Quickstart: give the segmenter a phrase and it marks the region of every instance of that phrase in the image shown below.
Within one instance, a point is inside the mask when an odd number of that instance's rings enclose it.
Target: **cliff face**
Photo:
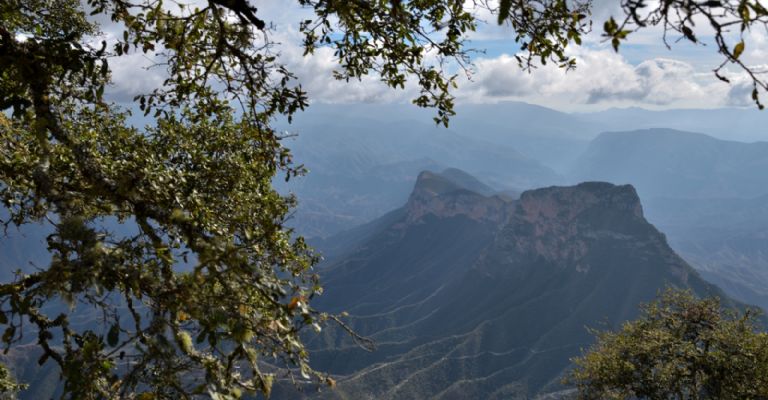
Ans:
[[[634,188],[628,185],[620,186],[597,182],[589,182],[570,187],[552,187],[524,192],[519,201],[515,202],[504,230],[498,241],[507,243],[502,245],[506,251],[514,250],[515,254],[509,256],[525,259],[540,257],[546,261],[562,266],[570,266],[581,272],[586,272],[589,268],[586,258],[589,248],[601,237],[607,236],[619,239],[638,240],[637,234],[650,234],[649,225],[643,217],[642,207]]]
[[[696,274],[689,265],[672,250],[666,241],[666,237],[645,219],[639,197],[631,185],[616,185],[600,182],[587,182],[575,186],[565,187],[552,187],[528,191],[522,194],[520,199],[511,204],[508,216],[495,237],[493,245],[484,252],[475,268],[485,273],[500,276],[520,276],[522,270],[527,271],[535,264],[538,268],[555,267],[575,271],[584,275],[593,270],[592,276],[630,269],[636,264],[638,269],[627,272],[627,278],[634,273],[656,273],[659,280],[665,279],[674,284],[687,285],[690,277]],[[577,279],[591,279],[587,276]]]
[[[550,187],[524,192],[517,201],[500,196],[486,196],[466,189],[443,175],[425,171],[420,174],[413,191],[405,207],[407,224],[424,223],[425,217],[444,218],[463,216],[478,222],[490,223],[503,230],[504,234],[498,236],[496,242],[507,251],[514,250],[513,258],[524,260],[540,258],[560,266],[570,266],[581,272],[586,272],[590,266],[585,260],[589,248],[600,238],[624,239],[639,243],[650,240],[660,243],[665,241],[644,218],[641,204],[635,189],[629,185],[618,186],[601,182],[588,182],[569,187]]]
[[[590,345],[593,338],[584,327],[610,328],[636,316],[639,303],[650,301],[666,285],[689,288],[702,295],[723,293],[702,280],[667,244],[664,236],[645,220],[638,196],[632,187],[590,182],[571,187],[552,187],[524,192],[518,201],[479,194],[440,174],[422,172],[406,206],[381,221],[367,239],[356,242],[355,247],[321,270],[326,291],[317,305],[333,312],[349,311],[348,323],[360,334],[376,340],[379,350],[370,353],[357,347],[347,334],[330,328],[310,341],[315,367],[333,374],[338,388],[315,395],[322,398],[435,399],[475,398],[492,399],[529,398],[561,390],[560,377],[570,367],[569,359]],[[283,385],[277,398],[296,398],[295,393]]]
[[[542,218],[567,223],[586,212],[596,209],[602,212],[613,212],[629,218],[643,218],[643,212],[638,195],[631,185],[625,185],[619,186],[603,182],[586,182],[575,186],[565,187],[552,187],[527,191],[522,194],[519,203],[521,216],[530,221]]]

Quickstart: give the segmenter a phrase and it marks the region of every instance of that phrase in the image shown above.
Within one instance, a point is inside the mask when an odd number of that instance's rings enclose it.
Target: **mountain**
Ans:
[[[463,188],[485,196],[491,196],[496,194],[496,190],[487,185],[468,173],[456,168],[447,168],[439,175],[443,178],[455,184],[459,188]]]
[[[637,315],[637,304],[651,300],[666,285],[689,288],[701,295],[722,295],[721,291],[705,281],[669,247],[664,236],[646,220],[634,187],[591,182],[569,187],[549,187],[524,192],[518,200],[476,193],[442,174],[422,172],[405,206],[337,240],[340,244],[319,268],[326,291],[315,306],[330,312],[349,312],[348,323],[356,332],[377,342],[377,351],[369,352],[356,345],[354,339],[332,327],[308,340],[315,367],[331,373],[337,381],[336,389],[303,395],[324,398],[429,399],[479,398],[488,399],[527,398],[563,390],[559,379],[569,367],[569,360],[593,341],[585,327],[613,328]],[[299,394],[289,384],[277,386],[276,398],[296,398]]]
[[[312,171],[326,174],[343,172],[347,174],[363,173],[373,167],[427,158],[439,164],[460,168],[498,187],[517,187],[528,188],[548,182],[557,182],[560,177],[537,161],[519,152],[510,145],[502,146],[479,139],[460,135],[453,131],[421,120],[398,120],[382,122],[362,117],[349,116],[344,119],[303,125],[298,122],[291,127],[300,133],[285,144],[293,151],[295,158],[303,163]]]
[[[768,139],[761,127],[768,123],[768,114],[760,112],[754,108],[648,110],[640,108],[614,108],[604,111],[581,113],[568,113],[537,105],[520,102],[505,101],[491,104],[472,104],[460,103],[456,105],[456,115],[450,120],[450,130],[464,137],[513,148],[521,153],[538,161],[560,173],[568,172],[573,162],[599,133],[609,131],[629,131],[664,127],[683,131],[700,132],[723,140],[751,142]],[[421,109],[408,104],[314,104],[308,110],[297,117],[298,125],[334,124],[352,117],[368,119],[376,124],[386,124],[398,121],[416,121],[429,123],[435,111]]]
[[[384,122],[362,117],[349,116],[331,122],[320,119],[306,123],[297,122],[290,128],[299,131],[298,136],[286,140],[285,144],[310,171],[307,175],[287,182],[275,182],[281,192],[295,194],[299,201],[299,207],[292,222],[299,232],[307,236],[328,236],[371,220],[399,206],[406,200],[419,172],[426,169],[434,170],[453,165],[479,177],[483,182],[502,189],[534,187],[562,182],[562,178],[551,169],[509,147],[486,142],[480,139],[463,136],[424,121],[410,120]]]
[[[418,182],[412,189],[408,203],[409,207],[404,207],[393,210],[381,217],[328,238],[316,237],[310,239],[310,244],[321,251],[326,258],[333,258],[338,255],[356,247],[372,236],[394,224],[402,218],[412,219],[418,212],[419,205],[418,198],[424,198],[427,202],[437,194],[458,191],[471,192],[485,196],[495,196],[499,199],[508,200],[518,198],[519,194],[510,190],[497,193],[490,187],[464,171],[454,168],[449,168],[439,173],[428,171],[422,171],[417,178]]]
[[[649,110],[635,107],[625,108],[614,108],[599,112],[571,114],[585,123],[601,127],[602,131],[621,131],[664,127],[684,131],[700,132],[724,140],[734,140],[748,142],[768,140],[764,130],[759,128],[768,124],[768,115],[756,109],[752,103],[743,108],[695,109]]]
[[[424,169],[441,170],[443,166],[427,157],[413,160],[373,166],[362,171],[346,173],[339,167],[332,167],[329,171],[312,169],[308,175],[294,179],[287,183],[281,182],[276,185],[281,192],[296,194],[299,204],[290,222],[303,235],[310,237],[325,237],[365,223],[395,208],[407,198],[419,172]]]
[[[628,132],[610,132],[599,135],[578,160],[571,175],[573,180],[601,180],[616,183],[630,183],[635,186],[643,198],[658,197],[753,197],[768,193],[768,142],[747,143],[721,140],[702,134],[665,129],[648,129]]]
[[[480,140],[507,148],[512,148],[527,156],[537,160],[559,172],[565,168],[586,146],[598,133],[605,130],[605,126],[597,122],[587,121],[580,115],[569,114],[549,108],[522,102],[505,101],[491,104],[473,104],[461,103],[456,105],[456,115],[450,119],[449,130],[470,140]],[[371,104],[329,105],[313,105],[308,111],[297,117],[297,125],[326,123],[333,124],[348,120],[353,116],[357,118],[364,118],[375,124],[390,124],[396,121],[408,121],[429,122],[434,115],[434,111],[421,109],[408,104]],[[466,169],[458,164],[448,164]]]
[[[457,115],[451,119],[451,128],[461,135],[480,139],[499,145],[513,147],[522,153],[539,161],[559,173],[565,173],[572,163],[598,133],[604,130],[604,126],[599,123],[585,120],[582,116],[561,112],[545,107],[519,102],[501,102],[494,104],[464,104],[457,106]]]

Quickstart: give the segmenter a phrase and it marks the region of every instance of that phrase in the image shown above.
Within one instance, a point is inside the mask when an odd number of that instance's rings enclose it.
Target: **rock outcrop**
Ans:
[[[486,196],[463,187],[458,183],[443,175],[425,171],[419,175],[413,191],[406,205],[408,223],[414,223],[420,221],[427,215],[432,215],[441,218],[463,215],[477,221],[491,222],[497,224],[504,221],[509,202],[498,196]]]

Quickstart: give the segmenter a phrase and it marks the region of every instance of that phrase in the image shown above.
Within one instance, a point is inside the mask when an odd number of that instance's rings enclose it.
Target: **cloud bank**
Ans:
[[[577,69],[567,72],[554,66],[542,66],[529,73],[520,70],[514,57],[509,55],[476,60],[476,74],[471,81],[464,82],[459,91],[459,97],[464,101],[472,103],[495,102],[505,100],[519,100],[550,104],[560,108],[573,109],[603,108],[607,106],[642,106],[654,108],[713,107],[744,105],[744,86],[738,76],[733,74],[735,81],[731,86],[719,81],[709,72],[700,72],[690,63],[668,58],[654,58],[643,61],[636,65],[631,64],[622,56],[610,50],[595,50],[581,47],[574,56],[577,60]]]

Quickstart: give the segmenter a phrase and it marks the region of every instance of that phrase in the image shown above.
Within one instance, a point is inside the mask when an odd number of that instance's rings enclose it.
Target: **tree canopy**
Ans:
[[[260,16],[257,3],[244,0],[209,0],[187,5],[182,2],[155,0],[7,0],[0,3],[0,189],[5,228],[40,223],[50,228],[45,250],[51,255],[50,264],[20,271],[13,280],[0,284],[0,322],[4,327],[2,341],[9,350],[32,336],[42,353],[39,363],[54,362],[61,368],[65,398],[189,398],[204,393],[221,398],[236,398],[247,392],[269,393],[277,368],[290,367],[285,373],[325,379],[309,367],[309,355],[300,340],[300,330],[336,318],[311,309],[310,300],[322,290],[310,267],[318,260],[303,240],[283,225],[296,199],[279,195],[271,185],[276,176],[289,179],[301,173],[272,124],[278,118],[288,119],[308,106],[308,98],[295,76],[281,61],[278,44],[269,40],[270,23]],[[472,62],[466,36],[477,28],[477,7],[488,9],[518,34],[521,67],[531,67],[536,62],[554,62],[567,69],[576,66],[565,50],[590,30],[589,3],[558,0],[486,1],[431,0],[298,0],[296,4],[313,10],[314,18],[299,22],[306,56],[323,47],[332,47],[339,63],[335,78],[350,81],[372,73],[394,89],[414,78],[421,90],[414,103],[437,109],[436,122],[446,124],[453,113],[456,74]],[[698,14],[717,27],[719,51],[738,65],[745,43],[729,46],[725,28],[763,23],[766,13],[758,1],[696,2],[670,0],[645,14],[647,3],[625,0],[626,20],[605,23],[605,33],[617,46],[633,29],[657,24],[697,42],[692,26]],[[126,107],[109,100],[112,67],[134,53],[147,53],[168,73],[161,85],[134,98],[135,106]],[[83,327],[70,317],[81,310],[97,310],[97,322]],[[121,27],[122,35],[108,39],[100,32],[99,20]],[[130,123],[131,113],[144,113],[147,126]],[[755,87],[766,85],[753,73]]]
[[[688,291],[667,290],[660,299],[645,306],[638,320],[626,323],[616,332],[599,332],[597,343],[580,358],[575,359],[576,367],[569,381],[577,386],[579,399],[675,399],[679,400],[708,399],[768,399],[768,334],[758,331],[757,313],[749,310],[742,313],[724,310],[717,298],[697,299]]]

